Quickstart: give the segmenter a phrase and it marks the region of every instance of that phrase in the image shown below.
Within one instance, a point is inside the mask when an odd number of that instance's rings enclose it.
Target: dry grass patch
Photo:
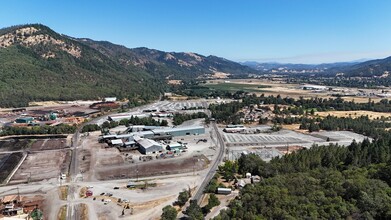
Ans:
[[[61,220],[66,220],[67,212],[67,206],[65,205],[61,207],[58,214],[58,218],[56,219]]]
[[[79,195],[81,198],[85,198],[86,197],[85,194],[86,196],[87,187],[82,187],[80,190]]]
[[[61,200],[67,200],[68,192],[69,189],[68,186],[60,186],[59,189],[59,196]]]
[[[82,203],[83,204],[79,204],[78,211],[79,209],[79,215],[80,215],[78,219],[82,220],[86,220],[90,219],[88,217],[88,209],[87,205]]]
[[[357,118],[363,116],[367,116],[371,119],[374,119],[384,117],[391,117],[391,113],[381,112],[363,111],[328,111],[324,112],[317,112],[314,114],[321,116],[321,117],[325,117],[329,115],[331,116],[340,117],[346,117]]]

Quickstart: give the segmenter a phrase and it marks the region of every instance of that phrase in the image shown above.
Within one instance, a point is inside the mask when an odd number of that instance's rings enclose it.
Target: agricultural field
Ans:
[[[331,94],[334,92],[328,91],[323,91],[319,92],[310,90],[304,90],[300,88],[300,84],[289,84],[279,80],[278,81],[262,79],[230,79],[229,83],[224,80],[209,80],[204,84],[202,86],[217,90],[228,91],[234,92],[241,90],[247,92],[252,92],[258,95],[262,94],[267,95],[280,95],[284,97],[301,98],[299,97],[308,98],[320,97],[325,98],[336,98]],[[346,96],[342,99],[349,101],[353,100],[357,103],[363,103],[368,102],[369,97],[357,96]],[[334,88],[338,88],[341,90],[349,90],[349,92],[354,93],[358,92],[358,89],[353,88],[333,87]],[[368,93],[381,93],[381,90],[359,89]],[[381,98],[374,96],[370,100],[377,102],[381,100]]]
[[[265,85],[250,84],[234,83],[229,83],[221,82],[223,83],[218,83],[206,84],[202,85],[211,89],[218,90],[230,91],[233,92],[237,91],[252,92],[259,92],[268,91],[263,89],[267,88],[271,88],[271,86]]]

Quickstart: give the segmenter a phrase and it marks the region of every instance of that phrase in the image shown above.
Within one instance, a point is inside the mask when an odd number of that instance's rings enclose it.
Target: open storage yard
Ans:
[[[305,147],[310,147],[314,144],[322,145],[321,144],[337,143],[340,145],[348,145],[354,140],[358,141],[362,141],[366,137],[362,135],[353,132],[347,131],[324,131],[308,133],[304,133],[287,130],[281,130],[281,131],[268,134],[229,134],[225,133],[224,138],[226,141],[228,147],[253,146],[276,146],[299,145]]]
[[[30,178],[30,181],[39,181],[47,179],[58,178],[61,173],[67,173],[69,168],[69,164],[71,159],[71,150],[60,150],[58,151],[34,152],[29,154],[26,159],[22,164],[11,180],[11,183],[22,182],[27,182]]]

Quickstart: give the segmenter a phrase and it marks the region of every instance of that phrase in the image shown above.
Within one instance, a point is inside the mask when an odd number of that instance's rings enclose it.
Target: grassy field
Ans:
[[[228,91],[236,91],[255,92],[260,92],[265,91],[262,89],[269,88],[271,87],[269,86],[264,85],[258,84],[260,85],[255,84],[251,84],[233,83],[226,83],[222,82],[224,83],[208,84],[207,84],[202,85],[211,89],[217,90]]]

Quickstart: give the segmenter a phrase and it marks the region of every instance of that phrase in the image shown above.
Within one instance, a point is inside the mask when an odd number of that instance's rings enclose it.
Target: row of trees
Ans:
[[[167,126],[169,121],[165,120],[156,120],[151,117],[142,118],[134,117],[133,116],[129,119],[122,119],[122,120],[118,122],[114,121],[106,121],[100,126],[96,124],[89,124],[85,125],[82,129],[82,132],[90,132],[99,130],[110,129],[118,126],[121,125],[128,127],[131,125],[136,125],[157,126]]]
[[[174,114],[173,119],[173,124],[175,125],[179,125],[186,121],[199,118],[203,118],[207,119],[208,117],[206,113],[202,112],[196,112],[198,113],[188,114],[182,114],[178,113]]]
[[[1,132],[0,131],[1,136],[14,135],[26,135],[47,134],[70,134],[75,132],[76,130],[76,126],[75,126],[63,124],[62,125],[54,126],[46,126],[48,125],[42,126],[22,127],[4,127]]]
[[[318,111],[336,110],[341,111],[366,110],[370,111],[383,112],[391,112],[391,103],[386,99],[380,100],[382,101],[376,103],[369,98],[367,103],[357,103],[353,101],[346,101],[339,97],[335,98],[321,98],[317,97],[313,98],[305,99],[302,96],[298,99],[287,97],[283,98],[279,95],[275,96],[266,96],[263,94],[259,96],[252,94],[244,97],[241,106],[248,106],[256,104],[268,104],[287,105],[293,107],[285,109],[286,113],[293,113],[302,114],[306,110],[310,109],[315,109]]]
[[[372,120],[367,116],[361,116],[356,118],[328,116],[324,118],[300,118],[300,129],[307,129],[311,132],[321,130],[319,129],[330,131],[335,130],[333,131],[344,130],[348,130],[365,135],[370,137],[377,138],[381,137],[389,133],[384,130],[391,127],[391,123],[384,120]]]

